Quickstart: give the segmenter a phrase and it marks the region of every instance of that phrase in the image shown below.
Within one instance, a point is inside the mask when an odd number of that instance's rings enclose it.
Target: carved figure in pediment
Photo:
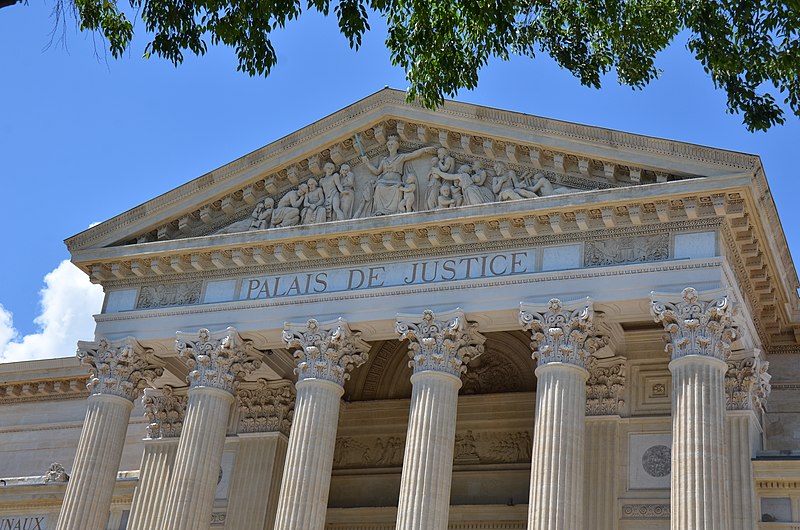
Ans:
[[[475,182],[474,178],[470,171],[472,169],[469,165],[463,164],[458,169],[458,173],[447,173],[443,172],[437,168],[433,168],[432,172],[443,179],[456,183],[461,190],[460,192],[463,196],[463,203],[468,206],[480,204],[488,202],[485,188]],[[458,205],[458,200],[456,197],[456,205]]]
[[[438,204],[438,199],[440,194],[440,190],[442,186],[442,182],[440,178],[429,170],[428,175],[428,182],[425,199],[425,206],[427,210],[433,210],[437,208]],[[437,167],[439,160],[438,156],[431,159],[431,168]],[[444,148],[440,148],[441,151]]]
[[[326,218],[325,197],[323,190],[319,187],[316,179],[311,177],[307,182],[308,189],[303,201],[302,224],[313,224],[325,222]]]
[[[266,229],[270,227],[274,206],[274,200],[268,197],[257,204],[251,215],[251,223],[249,229],[254,230]]]
[[[372,195],[372,215],[386,215],[400,212],[400,204],[403,198],[404,176],[408,171],[409,175],[413,170],[407,162],[435,151],[435,147],[424,147],[409,153],[399,153],[399,139],[394,135],[390,135],[386,144],[389,154],[381,159],[377,167],[373,165],[367,156],[361,156],[362,160],[370,172],[378,177],[374,184]]]
[[[410,174],[405,181],[404,185],[401,189],[402,193],[402,197],[400,205],[400,211],[408,213],[415,211],[415,205],[417,185],[416,175]]]
[[[355,183],[351,168],[348,164],[343,164],[340,168],[340,172],[334,175],[337,192],[332,201],[332,205],[336,220],[344,220],[352,218],[353,208],[355,197]]]
[[[454,157],[450,156],[446,148],[442,147],[437,149],[437,161],[436,165],[439,170],[447,173],[451,173],[455,172],[456,166],[456,162]]]
[[[295,226],[300,223],[300,212],[304,202],[304,198],[308,190],[308,186],[304,183],[299,186],[297,190],[291,190],[284,195],[278,203],[272,214],[272,223],[274,227],[282,227]]]
[[[532,185],[529,189],[534,192],[538,193],[538,195],[543,197],[558,194],[569,193],[573,191],[569,188],[563,187],[554,187],[548,178],[542,173],[538,173],[533,176],[533,181]]]
[[[437,200],[437,204],[438,208],[451,208],[455,205],[455,200],[451,196],[451,186],[447,184],[440,186],[440,191]]]
[[[332,162],[328,161],[323,165],[323,175],[318,182],[324,196],[324,204],[326,215],[326,220],[335,220],[343,218],[338,215],[334,207],[334,203],[339,203],[339,190],[337,186],[337,180],[339,180],[339,175],[336,171],[336,167]]]
[[[482,168],[480,160],[475,159],[471,167],[471,171],[473,175],[473,182],[479,187],[478,189],[482,196],[483,196],[484,202],[492,202],[496,201],[495,193],[485,185],[488,179],[488,172]]]
[[[496,174],[492,182],[492,190],[500,201],[517,200],[527,198],[533,198],[538,196],[535,190],[530,187],[525,175],[520,177],[514,170],[507,168],[503,162],[497,161],[494,166],[494,170]]]
[[[463,189],[455,183],[451,185],[451,194],[454,200],[454,206],[457,207],[463,206],[464,202]]]

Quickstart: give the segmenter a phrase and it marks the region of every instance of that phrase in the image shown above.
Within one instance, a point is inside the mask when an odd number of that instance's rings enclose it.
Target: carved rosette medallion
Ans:
[[[81,363],[90,365],[90,377],[87,387],[91,394],[109,394],[119,396],[134,402],[148,382],[152,382],[163,374],[163,369],[152,354],[152,350],[145,348],[132,337],[128,337],[119,341],[112,341],[102,338],[96,342],[78,341],[77,356]]]
[[[617,359],[611,364],[600,364],[594,357],[590,357],[587,363],[587,368],[589,372],[589,377],[586,384],[586,416],[609,415],[617,415],[624,402],[622,398],[626,380],[626,365],[624,359]]]
[[[770,380],[771,376],[767,371],[770,363],[761,358],[759,350],[755,350],[753,354],[741,359],[731,359],[727,361],[728,368],[725,376],[726,406],[727,410],[750,410],[757,411],[762,410],[771,390]]]
[[[247,375],[258,368],[262,362],[254,358],[257,352],[250,342],[243,339],[234,328],[230,327],[223,331],[213,333],[206,329],[201,329],[196,333],[177,332],[176,351],[185,359],[190,370],[187,379],[191,387],[203,386],[221,389],[234,394],[239,383]]]
[[[457,309],[438,316],[439,320],[432,310],[424,310],[421,320],[418,315],[398,315],[395,329],[402,340],[409,340],[409,366],[413,368],[415,373],[426,371],[437,371],[459,376],[466,371],[468,363],[482,354],[486,338],[478,332],[478,324],[467,321],[463,311]]]
[[[531,347],[533,351],[532,357],[538,361],[538,366],[556,362],[571,364],[585,369],[588,357],[604,345],[604,339],[595,333],[593,325],[594,314],[592,301],[588,298],[578,303],[565,307],[559,299],[552,298],[545,308],[524,303],[520,304],[519,320],[523,329],[531,331],[532,338]]]
[[[308,320],[306,324],[298,324],[286,323],[283,332],[283,339],[289,348],[295,348],[293,354],[297,363],[296,373],[299,381],[306,379],[322,379],[342,385],[350,377],[348,373],[368,360],[369,345],[361,337],[361,333],[350,329],[346,321],[340,318],[336,321],[321,323],[314,319]]]
[[[69,476],[66,472],[64,466],[57,462],[51,464],[48,470],[43,477],[43,483],[65,483],[69,481]]]
[[[290,432],[294,412],[295,398],[295,387],[290,381],[268,381],[264,379],[258,379],[255,388],[240,388],[238,393],[239,421],[238,433],[268,432],[280,432],[288,436]]]
[[[147,439],[175,438],[180,436],[183,424],[187,402],[187,395],[178,395],[171,386],[166,385],[161,389],[145,389],[142,399],[144,415],[149,422],[147,429]]]
[[[732,341],[737,337],[733,322],[733,305],[726,294],[719,296],[711,292],[706,297],[710,300],[701,300],[700,295],[693,287],[687,287],[679,296],[651,293],[651,312],[656,322],[662,322],[667,333],[666,337],[667,343],[665,350],[673,360],[689,355],[704,355],[725,361],[729,357]]]

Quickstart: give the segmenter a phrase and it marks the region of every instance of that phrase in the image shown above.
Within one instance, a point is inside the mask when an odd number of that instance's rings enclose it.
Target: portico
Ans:
[[[119,466],[122,437],[119,426],[143,392],[149,426],[127,528],[324,530],[345,528],[414,530],[477,529],[754,529],[761,509],[748,457],[762,448],[763,412],[769,391],[768,352],[796,349],[800,310],[793,263],[772,249],[783,241],[771,204],[760,200],[767,185],[757,157],[613,132],[613,143],[596,129],[453,103],[437,114],[405,104],[394,91],[383,91],[280,142],[68,240],[74,261],[107,290],[104,311],[97,318],[97,341],[80,345],[97,380],[73,469],[110,492]],[[104,529],[112,500],[70,483],[56,528]]]

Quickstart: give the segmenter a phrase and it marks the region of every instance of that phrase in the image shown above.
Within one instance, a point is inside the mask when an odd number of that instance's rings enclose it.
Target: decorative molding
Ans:
[[[226,512],[213,512],[211,515],[211,519],[210,526],[213,527],[224,527],[226,519]]]
[[[256,382],[255,388],[240,388],[237,395],[239,412],[238,433],[279,432],[289,436],[294,412],[296,391],[293,384],[288,380],[268,381],[262,378]]]
[[[760,350],[756,349],[741,358],[727,360],[728,369],[725,375],[726,405],[727,410],[746,410],[763,411],[771,390],[771,376],[768,372],[769,362],[762,359]]]
[[[48,470],[42,478],[44,483],[64,483],[68,482],[70,477],[66,472],[64,466],[59,463],[52,463]]]
[[[703,355],[712,357],[725,361],[729,356],[732,342],[736,337],[733,321],[733,306],[726,295],[718,292],[708,293],[698,293],[693,287],[687,287],[678,295],[651,293],[651,313],[656,321],[663,324],[667,333],[667,343],[665,350],[673,360],[689,355]]]
[[[630,236],[611,239],[587,239],[584,248],[584,266],[590,267],[595,266],[605,266],[666,260],[670,258],[669,233],[663,233],[650,236]]]
[[[671,511],[670,504],[624,504],[622,507],[622,519],[669,519]]]
[[[342,385],[350,377],[348,373],[368,360],[369,345],[361,337],[361,333],[350,329],[348,324],[344,319],[340,318],[334,321],[320,323],[314,319],[308,320],[306,324],[285,323],[282,339],[289,348],[295,348],[293,354],[297,362],[298,381],[311,378],[327,380]]]
[[[155,285],[145,285],[140,288],[136,304],[136,309],[146,309],[163,307],[189,305],[199,303],[201,299],[202,281],[192,281],[190,282],[162,283]]]
[[[163,367],[159,366],[157,361],[151,349],[145,348],[132,337],[128,337],[118,341],[113,341],[103,338],[95,342],[79,341],[77,355],[82,364],[90,365],[90,377],[87,386],[91,394],[107,394],[116,395],[134,401],[139,395],[148,382],[151,383],[163,374]]]
[[[533,353],[532,357],[537,360],[539,366],[555,362],[571,364],[585,369],[587,358],[604,345],[603,339],[595,334],[593,323],[594,312],[591,299],[564,305],[558,298],[552,298],[545,307],[521,302],[520,306],[519,321],[523,329],[531,332]]]
[[[610,362],[605,360],[601,363],[594,357],[588,357],[587,368],[589,372],[589,377],[586,383],[586,416],[605,415],[618,415],[625,402],[622,398],[625,388],[627,376],[627,366],[625,358],[615,357]]]
[[[186,362],[190,370],[187,379],[191,387],[204,386],[221,389],[234,394],[240,381],[250,373],[260,367],[261,361],[255,358],[258,352],[249,341],[243,339],[233,327],[229,327],[225,330],[211,333],[208,329],[201,329],[196,333],[177,332],[175,349]]]
[[[425,371],[434,371],[448,373],[458,377],[467,370],[466,364],[483,353],[485,337],[478,332],[478,324],[467,321],[463,311],[459,308],[439,315],[439,320],[433,310],[425,309],[421,316],[417,315],[398,315],[395,328],[401,340],[409,340],[409,366],[417,373]]]
[[[186,394],[177,394],[171,386],[165,384],[162,389],[145,389],[142,401],[145,417],[149,422],[147,429],[147,439],[175,438],[179,437],[181,433],[188,400]]]
[[[78,378],[74,377],[57,379],[17,382],[8,382],[0,384],[0,404],[20,403],[34,401],[60,400],[86,398],[89,394],[87,387],[88,376]]]

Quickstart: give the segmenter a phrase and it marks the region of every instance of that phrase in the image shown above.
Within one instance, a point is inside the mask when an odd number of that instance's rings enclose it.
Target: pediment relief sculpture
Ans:
[[[484,168],[480,158],[463,156],[458,157],[445,147],[433,145],[401,151],[399,137],[390,134],[385,145],[387,152],[376,159],[362,153],[355,169],[347,162],[338,165],[326,160],[319,177],[312,176],[278,197],[265,197],[255,205],[249,217],[233,223],[215,232],[221,234],[304,225],[310,225],[333,221],[469,206],[495,202],[530,199],[585,190],[560,184],[557,175],[528,168],[518,171],[501,161],[495,161],[490,169]]]

